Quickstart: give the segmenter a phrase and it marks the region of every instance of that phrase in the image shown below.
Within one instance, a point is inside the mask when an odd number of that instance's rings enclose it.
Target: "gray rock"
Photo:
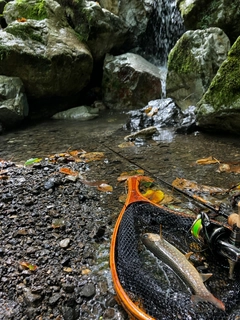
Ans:
[[[104,59],[105,54],[112,50],[119,50],[127,40],[129,31],[125,23],[116,15],[109,11],[110,7],[114,7],[114,4],[104,1],[104,6],[102,7],[97,1],[82,1],[70,3],[70,0],[66,6],[67,14],[75,30],[84,41],[90,49],[94,60],[100,61]]]
[[[135,0],[129,0],[125,1],[120,1],[119,4],[119,13],[118,11],[119,16],[125,23],[133,36],[133,41],[139,38],[146,31],[150,15],[153,9],[154,9],[152,0],[145,0],[141,1]]]
[[[76,120],[82,120],[80,121],[90,120],[95,118],[98,117],[99,113],[99,111],[97,108],[93,108],[86,106],[79,106],[81,107],[77,107],[66,110],[58,113],[53,116],[53,119],[57,119]]]
[[[61,294],[57,293],[54,293],[49,299],[49,304],[52,306],[57,303],[60,298],[61,298]]]
[[[208,88],[220,65],[226,59],[227,53],[230,48],[230,43],[228,38],[222,30],[218,28],[211,28],[204,30],[188,31],[183,34],[169,54],[168,61],[168,68],[166,88],[167,96],[173,98],[178,105],[183,110],[192,105],[196,105]]]
[[[27,95],[31,98],[39,98],[57,96],[63,97],[78,93],[88,84],[91,75],[93,62],[91,54],[85,44],[80,41],[74,30],[69,27],[62,7],[54,0],[45,1],[41,10],[37,10],[37,0],[10,1],[5,7],[3,15],[9,25],[4,30],[0,30],[0,70],[1,74],[11,76],[17,76],[21,78],[25,87]],[[20,16],[25,18],[22,20],[18,20]]]
[[[22,82],[20,78],[14,77],[0,76],[0,94],[1,98],[0,105],[0,120],[4,127],[11,127],[20,122],[25,118],[28,114],[29,109],[24,87]]]
[[[239,22],[240,16],[240,5],[239,0],[190,0],[177,0],[177,5],[179,9],[184,20],[184,24],[188,30],[205,29],[211,27],[219,27],[225,32],[233,43],[240,34],[240,26]]]
[[[91,296],[95,295],[96,291],[95,286],[91,283],[87,284],[83,287],[83,288],[80,293],[81,295],[82,296],[88,298],[93,297]]]
[[[105,59],[104,66],[102,86],[103,90],[103,102],[108,108],[124,110],[140,108],[144,106],[151,100],[160,98],[162,90],[161,88],[160,71],[157,67],[147,61],[139,55],[131,53],[128,53],[117,56],[107,55]]]
[[[30,289],[25,287],[23,291],[24,291],[24,297],[27,304],[27,305],[31,307],[35,307],[40,303],[42,298],[41,295],[37,294],[33,294]]]

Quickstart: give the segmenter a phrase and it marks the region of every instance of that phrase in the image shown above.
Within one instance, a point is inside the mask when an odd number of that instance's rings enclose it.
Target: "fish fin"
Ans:
[[[162,225],[160,225],[160,235],[159,233],[160,236],[161,241],[163,239],[162,232]]]
[[[210,278],[213,274],[211,273],[204,273],[206,274],[202,273],[199,273],[200,277],[201,277],[203,282],[204,282]]]
[[[215,297],[210,293],[208,296],[193,295],[192,294],[191,299],[193,302],[195,304],[201,301],[205,302],[207,301],[214,305],[216,307],[224,311],[225,311],[225,306],[223,302]]]
[[[189,260],[190,256],[194,253],[193,252],[189,252],[185,254],[186,259]]]

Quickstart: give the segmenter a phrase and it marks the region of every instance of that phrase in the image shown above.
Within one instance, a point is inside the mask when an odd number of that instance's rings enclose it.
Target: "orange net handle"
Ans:
[[[116,242],[119,226],[123,215],[126,209],[129,204],[138,201],[148,202],[152,202],[146,198],[140,193],[139,188],[139,184],[141,180],[145,180],[143,176],[133,176],[128,179],[128,192],[127,199],[122,210],[121,211],[116,223],[114,229],[111,242],[110,251],[110,267],[114,286],[118,299],[131,318],[131,319],[146,320],[156,320],[148,315],[133,302],[123,288],[119,280],[116,267],[115,260],[115,256]]]

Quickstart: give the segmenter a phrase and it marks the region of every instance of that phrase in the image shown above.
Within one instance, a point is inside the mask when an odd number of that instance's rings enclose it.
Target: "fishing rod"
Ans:
[[[182,195],[189,200],[190,199],[196,203],[197,205],[203,209],[207,209],[212,211],[216,215],[221,215],[226,218],[228,218],[228,214],[227,214],[221,210],[221,205],[218,209],[212,206],[208,203],[202,202],[200,202],[200,199],[193,195],[187,193],[159,177],[154,174],[153,174],[148,170],[140,165],[135,163],[135,162],[127,158],[123,155],[103,143],[102,144],[103,146],[112,152],[126,161],[127,161],[133,165],[136,166],[141,169],[149,175],[153,177],[155,180],[160,182],[165,185],[169,188],[177,192]]]

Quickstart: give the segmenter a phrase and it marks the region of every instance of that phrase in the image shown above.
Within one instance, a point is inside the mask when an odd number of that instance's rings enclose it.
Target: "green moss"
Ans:
[[[36,0],[35,3],[36,4],[29,3],[29,0],[16,0],[17,6],[18,4],[17,9],[19,13],[19,18],[23,17],[27,19],[42,20],[46,18],[47,18],[46,1],[47,0]]]
[[[38,32],[29,25],[25,23],[20,23],[13,25],[9,25],[6,29],[7,32],[11,34],[24,40],[31,39],[42,43],[43,41],[42,36],[41,38],[40,32]]]
[[[177,44],[171,51],[168,58],[168,70],[170,71],[174,71],[179,74],[189,74],[195,72],[199,72],[200,68],[199,64],[195,58],[191,51],[191,45],[192,47],[191,41],[188,36],[183,35],[180,39]]]
[[[0,61],[4,60],[8,55],[9,54],[9,50],[5,47],[4,46],[0,46]]]
[[[240,76],[239,78],[240,70],[240,37],[232,47],[228,55],[228,59],[224,61],[219,70],[217,74],[214,78],[208,90],[204,96],[203,99],[206,103],[212,105],[216,111],[222,107],[222,106],[226,106],[234,108],[240,108],[239,103],[235,103],[240,100]]]

